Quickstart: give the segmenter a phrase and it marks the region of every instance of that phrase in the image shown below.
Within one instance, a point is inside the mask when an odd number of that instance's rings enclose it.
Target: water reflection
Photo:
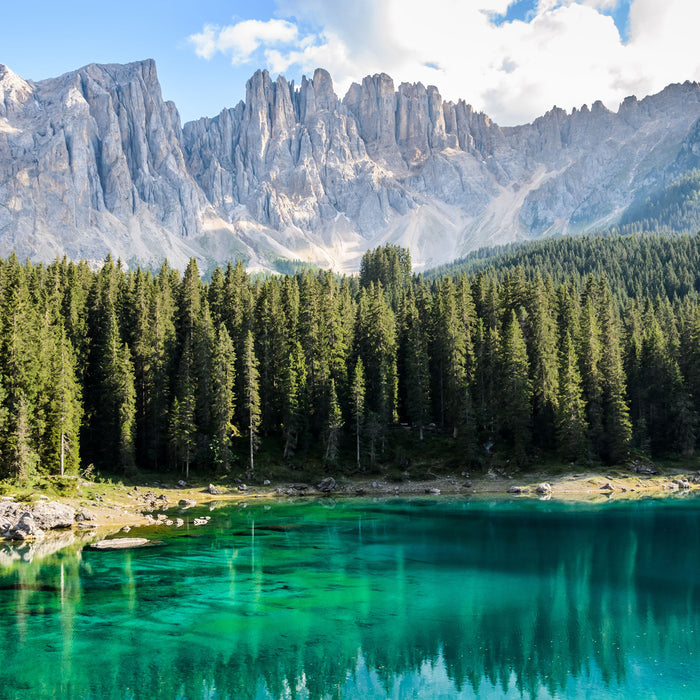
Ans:
[[[554,503],[392,502],[381,504],[339,502],[333,510],[316,503],[217,510],[209,530],[174,534],[165,547],[129,552],[84,552],[67,549],[39,561],[14,563],[0,570],[0,629],[6,653],[0,672],[0,689],[12,689],[8,697],[122,698],[519,697],[692,697],[700,677],[695,663],[700,651],[700,508],[696,501],[573,507]]]

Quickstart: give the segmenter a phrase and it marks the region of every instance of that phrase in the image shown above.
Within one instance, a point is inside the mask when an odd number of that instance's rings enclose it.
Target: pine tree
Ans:
[[[189,478],[190,468],[194,460],[197,442],[196,410],[197,404],[197,392],[196,377],[194,369],[194,352],[191,341],[187,338],[182,352],[176,380],[170,423],[170,442],[176,462],[184,467],[185,479]]]
[[[118,457],[120,466],[124,472],[128,473],[134,469],[135,463],[136,402],[136,394],[134,382],[134,373],[130,350],[127,344],[123,344],[119,351],[117,373],[114,377],[114,392],[117,404],[118,414]]]
[[[531,386],[529,376],[529,366],[524,338],[514,309],[503,330],[500,357],[501,426],[505,436],[513,446],[514,453],[519,461],[523,461],[526,457],[531,440]]]
[[[211,447],[213,455],[213,464],[218,470],[226,472],[231,468],[233,456],[232,451],[232,437],[234,433],[233,419],[234,413],[234,388],[235,354],[232,342],[223,322],[219,327],[217,338],[217,343],[213,358],[212,377],[212,406],[211,410],[212,418],[212,436]]]
[[[606,440],[605,457],[610,463],[617,464],[627,458],[632,435],[632,428],[629,416],[629,409],[626,402],[626,383],[621,359],[620,338],[614,313],[612,300],[606,280],[602,280],[600,293],[601,345],[602,350],[600,364],[605,435]]]
[[[605,437],[604,433],[603,396],[602,377],[600,365],[602,352],[598,315],[592,299],[588,297],[582,306],[581,319],[579,326],[579,337],[577,345],[584,400],[587,407],[587,421],[589,428],[589,439],[594,455],[599,458],[603,457]]]
[[[75,357],[72,346],[63,327],[59,326],[55,331],[55,336],[51,366],[51,383],[49,401],[48,431],[50,440],[51,452],[45,457],[50,464],[57,465],[61,477],[66,473],[76,474],[80,464],[80,429],[83,413],[81,388],[76,377]]]
[[[288,356],[286,365],[283,371],[282,389],[281,393],[282,406],[281,410],[282,418],[282,433],[284,441],[283,454],[285,460],[291,458],[295,451],[307,417],[306,397],[306,367],[304,354],[300,343],[296,342]]]
[[[526,336],[528,349],[532,390],[533,418],[533,432],[537,444],[544,447],[552,443],[555,433],[555,414],[557,410],[558,385],[559,377],[557,354],[557,339],[553,308],[553,292],[551,288],[551,279],[547,285],[538,273],[534,282],[530,286],[527,302]]]
[[[361,455],[360,451],[362,427],[365,419],[365,379],[364,370],[361,358],[358,358],[355,367],[352,388],[352,414],[354,425],[354,429],[356,440],[356,449],[357,467],[361,470]]]
[[[556,431],[559,450],[563,458],[569,461],[575,461],[585,458],[587,453],[587,435],[588,427],[585,417],[585,404],[583,398],[581,380],[572,340],[570,334],[566,334],[559,353],[559,371],[558,394],[556,417]]]
[[[381,438],[382,451],[384,448],[386,428],[397,420],[397,396],[398,390],[396,326],[394,315],[386,302],[381,286],[371,283],[368,290],[361,290],[358,314],[356,341],[360,356],[363,360],[367,386],[372,388],[368,398],[368,410],[376,415],[379,427],[377,437]]]
[[[404,392],[407,418],[413,427],[418,429],[420,441],[424,439],[424,427],[429,421],[430,369],[426,334],[425,329],[419,318],[418,313],[411,293],[408,297],[408,307],[405,312],[406,335],[403,366]]]
[[[169,411],[172,393],[171,383],[176,352],[175,308],[174,285],[168,265],[164,263],[154,281],[149,306],[149,314],[150,326],[148,336],[150,340],[144,364],[144,386],[146,409],[146,415],[143,427],[145,452],[142,457],[157,469],[166,456],[167,438],[169,430]]]
[[[330,395],[328,419],[326,433],[326,445],[325,458],[327,462],[333,464],[337,461],[339,450],[339,440],[340,434],[343,424],[342,415],[336,392],[334,379],[330,380]]]
[[[439,402],[439,411],[441,428],[450,430],[455,438],[465,417],[465,400],[468,389],[467,372],[467,341],[466,330],[462,322],[457,305],[456,291],[451,280],[447,278],[440,283],[435,300],[433,357],[436,374],[434,394]]]
[[[244,413],[247,418],[247,428],[249,440],[250,468],[250,473],[254,475],[254,454],[259,446],[259,437],[258,432],[261,421],[259,386],[259,364],[256,357],[252,332],[248,331],[244,347],[243,366],[243,382],[244,392],[241,398]]]

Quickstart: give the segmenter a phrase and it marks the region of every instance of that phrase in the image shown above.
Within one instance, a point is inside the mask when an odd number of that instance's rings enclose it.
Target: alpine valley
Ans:
[[[388,74],[368,76],[339,99],[327,71],[320,69],[297,85],[258,70],[246,84],[246,100],[214,117],[181,124],[175,104],[163,100],[153,60],[122,65],[90,65],[54,79],[31,83],[0,64],[0,254],[46,262],[62,255],[99,264],[109,252],[129,265],[159,266],[163,259],[182,269],[193,256],[204,269],[236,257],[251,269],[280,270],[285,261],[298,260],[347,272],[357,270],[364,251],[388,242],[408,248],[418,270],[454,260],[477,248],[559,234],[602,230],[620,224],[642,226],[658,208],[679,207],[685,181],[693,182],[700,159],[700,86],[696,83],[673,84],[654,96],[625,99],[615,113],[599,102],[568,113],[556,107],[529,125],[502,128],[464,102],[445,102],[436,87],[404,83],[396,87]],[[672,221],[675,229],[691,228],[681,215]]]

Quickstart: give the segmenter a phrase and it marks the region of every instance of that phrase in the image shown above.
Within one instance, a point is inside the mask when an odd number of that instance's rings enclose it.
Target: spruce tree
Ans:
[[[340,433],[343,425],[342,415],[336,392],[334,379],[330,380],[330,393],[328,418],[326,432],[326,444],[325,459],[328,463],[335,464],[338,458]]]
[[[531,386],[529,376],[529,365],[525,343],[519,322],[513,309],[504,328],[501,344],[499,377],[501,402],[501,427],[504,435],[513,447],[514,454],[519,461],[525,461],[531,441]]]
[[[281,412],[282,418],[283,454],[284,460],[292,457],[296,449],[307,418],[306,385],[306,366],[304,354],[300,343],[296,342],[288,355],[283,374],[281,396],[282,405]]]
[[[567,333],[559,352],[559,369],[558,398],[556,406],[556,433],[559,452],[566,461],[574,461],[585,459],[587,452],[587,435],[588,427],[585,416],[585,405],[583,397],[581,380],[571,335]]]
[[[235,385],[234,377],[235,365],[235,354],[232,342],[225,325],[221,322],[217,336],[217,342],[213,357],[212,378],[212,405],[211,409],[212,419],[212,433],[211,440],[212,462],[217,470],[226,472],[230,470],[233,458],[232,449],[232,437],[234,433],[233,421],[235,401],[234,393]]]
[[[241,399],[243,411],[247,419],[246,424],[249,441],[250,475],[254,474],[254,454],[259,446],[259,429],[261,421],[261,414],[259,388],[259,364],[255,353],[254,342],[252,332],[248,331],[245,343],[243,357],[243,386],[244,390]]]
[[[117,372],[114,377],[114,393],[116,401],[118,414],[118,455],[119,463],[124,473],[129,473],[134,469],[135,463],[136,406],[136,394],[134,380],[134,373],[130,350],[126,342],[120,349],[118,356]]]
[[[62,477],[65,473],[76,474],[80,465],[80,430],[83,412],[82,399],[82,392],[76,376],[75,358],[72,346],[62,325],[55,329],[51,367],[51,379],[48,416],[47,420],[51,449],[46,459]]]
[[[362,359],[358,358],[355,367],[352,386],[352,413],[356,443],[356,456],[358,469],[361,469],[361,454],[360,449],[362,428],[365,417],[365,377]]]
[[[600,300],[600,309],[601,349],[600,367],[605,436],[606,440],[605,457],[608,462],[615,464],[622,462],[628,455],[632,434],[632,427],[629,416],[629,409],[626,402],[626,382],[621,358],[620,337],[614,312],[612,299],[605,279],[601,281]]]

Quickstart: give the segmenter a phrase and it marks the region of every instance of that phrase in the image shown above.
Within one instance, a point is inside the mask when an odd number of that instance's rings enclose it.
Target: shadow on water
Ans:
[[[364,501],[339,502],[333,510],[314,502],[216,510],[209,528],[173,534],[162,548],[117,552],[59,551],[37,562],[11,562],[0,570],[0,625],[5,653],[0,673],[0,697],[130,698],[521,697],[692,697],[700,676],[695,668],[700,642],[700,500],[576,506],[538,502],[394,501],[378,504]]]

